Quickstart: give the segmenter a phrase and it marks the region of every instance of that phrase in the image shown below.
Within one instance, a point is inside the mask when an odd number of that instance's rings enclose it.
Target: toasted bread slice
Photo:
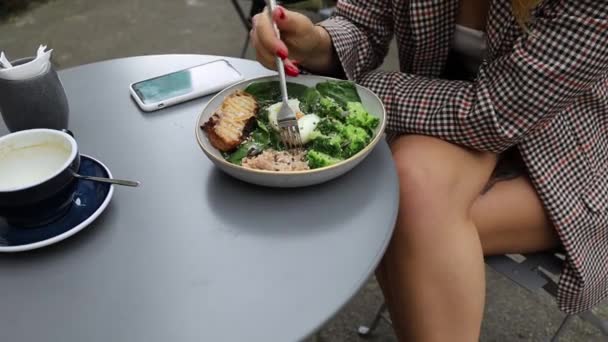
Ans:
[[[214,147],[223,152],[230,152],[240,145],[247,136],[253,125],[259,107],[254,97],[241,91],[238,91],[225,98],[221,106],[202,127],[202,129],[206,132],[210,142]]]

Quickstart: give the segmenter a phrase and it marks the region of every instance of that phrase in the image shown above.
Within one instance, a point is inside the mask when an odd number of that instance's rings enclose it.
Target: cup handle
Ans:
[[[74,138],[75,137],[72,131],[71,131],[67,129],[61,129],[61,131],[68,134]]]

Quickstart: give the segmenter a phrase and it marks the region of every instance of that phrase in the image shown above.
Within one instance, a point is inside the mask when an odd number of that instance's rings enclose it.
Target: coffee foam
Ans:
[[[15,144],[9,144],[0,147],[0,191],[19,189],[35,185],[49,179],[63,169],[71,156],[71,146],[66,142],[59,140],[52,139],[28,146],[18,146]]]

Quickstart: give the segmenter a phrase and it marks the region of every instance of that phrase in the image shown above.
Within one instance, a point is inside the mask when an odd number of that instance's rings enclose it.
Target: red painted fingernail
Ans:
[[[283,7],[279,6],[277,8],[278,16],[279,14],[279,19],[285,19],[286,14],[285,13],[285,9],[284,11]]]
[[[285,59],[288,57],[288,54],[286,50],[282,49],[278,49],[276,53],[280,58],[284,60]]]
[[[299,70],[296,68],[292,66],[285,66],[285,70],[286,74],[292,77],[295,77],[299,75]]]

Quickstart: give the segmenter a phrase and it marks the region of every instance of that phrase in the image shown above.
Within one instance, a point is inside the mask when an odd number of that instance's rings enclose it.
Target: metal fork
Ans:
[[[278,73],[279,74],[282,103],[277,116],[278,126],[279,126],[281,139],[286,146],[290,149],[294,149],[301,148],[303,144],[301,139],[297,117],[295,113],[288,103],[288,98],[285,73],[283,61],[279,57],[275,57]],[[272,15],[272,13],[276,7],[276,0],[266,0],[269,9],[268,13],[276,34],[279,39],[280,35],[278,28],[274,22]]]

